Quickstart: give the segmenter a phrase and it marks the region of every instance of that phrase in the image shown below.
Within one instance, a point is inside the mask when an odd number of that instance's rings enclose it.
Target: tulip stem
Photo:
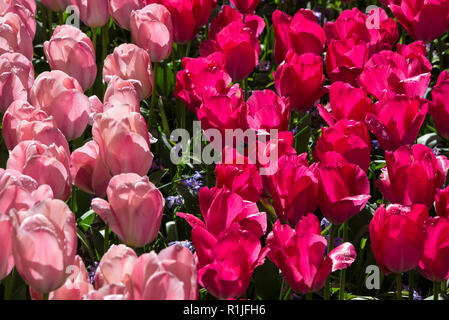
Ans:
[[[442,295],[446,295],[446,281],[442,281],[441,284],[441,291]]]
[[[103,27],[102,34],[102,61],[100,67],[101,65],[101,72],[100,72],[102,75],[103,64],[104,66],[104,60],[105,60],[108,53],[109,35],[109,22]],[[102,88],[101,92],[101,96],[103,96],[104,92],[104,90],[103,85],[99,86]]]
[[[156,62],[154,62],[153,71],[153,76],[154,78],[152,92],[150,108],[148,120],[148,129],[152,128],[151,127],[151,121],[153,121],[154,113],[154,108],[157,97],[157,82],[158,68],[158,63]]]
[[[413,294],[414,288],[414,284],[413,269],[409,271],[409,300],[413,300],[414,296],[414,292]]]
[[[347,269],[344,269],[340,271],[340,285],[339,296],[339,300],[344,300],[345,292],[346,271],[346,270]],[[343,225],[343,242],[346,242],[348,239],[348,222],[345,222]]]
[[[332,251],[334,246],[334,242],[335,236],[337,232],[337,228],[333,223],[331,226],[330,232],[331,230],[330,237],[328,244],[328,249],[327,254],[328,254]],[[324,293],[324,298],[325,300],[329,300],[331,295],[330,280],[330,274],[326,279]]]
[[[47,17],[48,27],[49,39],[50,39],[53,33],[53,28],[52,15],[52,11],[49,9],[47,9]]]
[[[433,290],[434,300],[439,300],[439,291],[440,283],[436,281],[434,281],[433,284]]]
[[[306,292],[305,299],[308,300],[313,300],[312,295],[313,295],[312,292],[308,292],[307,294]]]
[[[5,280],[4,278],[4,288],[5,286],[4,295],[4,300],[10,300],[13,289],[15,283],[16,271],[14,268]]]
[[[322,0],[321,17],[321,26],[325,27],[324,26],[325,18],[325,12],[327,5],[327,0]]]
[[[59,25],[63,25],[64,24],[64,20],[63,15],[65,13],[61,12],[59,14],[58,12],[59,24]]]
[[[402,280],[401,273],[397,273],[396,276],[397,295],[397,299],[400,300],[402,300]]]
[[[109,236],[110,230],[108,225],[105,225],[104,234],[104,253],[106,253],[109,248]]]
[[[43,296],[42,300],[49,300],[49,293],[45,293],[41,296]]]

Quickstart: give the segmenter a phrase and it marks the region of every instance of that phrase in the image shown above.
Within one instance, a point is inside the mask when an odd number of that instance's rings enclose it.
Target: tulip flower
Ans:
[[[132,247],[142,247],[153,241],[156,237],[158,233],[161,221],[165,201],[160,192],[149,180],[147,176],[142,177],[134,173],[127,173],[114,176],[110,181],[106,191],[108,198],[108,202],[100,198],[96,198],[92,200],[92,208],[110,227],[113,232],[117,234],[121,241]]]
[[[432,101],[430,105],[429,111],[432,116],[434,120],[435,127],[438,133],[442,136],[447,139],[449,138],[449,128],[448,124],[449,118],[449,104],[447,98],[449,91],[449,72],[443,71],[439,76],[436,84],[432,90]]]
[[[423,256],[425,240],[425,233],[424,224],[425,220],[428,216],[428,210],[423,204],[415,204],[410,207],[396,204],[391,204],[386,207],[382,205],[377,209],[369,225],[371,244],[375,259],[381,269],[385,274],[406,272],[415,268]]]
[[[130,112],[127,106],[115,106],[96,117],[92,130],[93,140],[98,144],[101,159],[111,176],[123,173],[133,172],[139,175],[146,175],[151,166],[153,159],[153,155],[150,150],[150,135],[147,128],[145,120],[139,113],[134,112]]]
[[[70,162],[70,170],[73,184],[85,192],[93,194],[102,197],[106,197],[106,190],[111,177],[101,159],[98,144],[94,141],[89,141],[81,147],[73,151]]]
[[[436,189],[435,200],[435,210],[438,216],[441,216],[445,218],[449,218],[449,187],[444,188],[446,189]]]
[[[0,16],[4,16],[8,13],[13,13],[18,15],[25,26],[31,38],[33,39],[35,35],[36,31],[36,20],[35,16],[36,12],[36,5],[35,0],[30,1],[10,0],[5,0],[0,3]]]
[[[138,93],[135,88],[132,80],[123,80],[117,76],[113,76],[109,82],[104,96],[104,104],[103,109],[100,113],[118,105],[123,105],[128,106],[130,111],[140,113],[140,98]]]
[[[19,143],[11,152],[6,165],[7,169],[12,169],[18,171],[35,179],[39,185],[48,184],[51,188],[56,199],[67,200],[71,192],[71,179],[69,165],[69,156],[63,148],[54,144],[48,146],[36,141],[27,140]]]
[[[12,233],[12,245],[15,264],[18,271],[27,284],[31,286],[35,291],[45,294],[55,290],[63,285],[68,275],[66,272],[68,267],[72,266],[74,262],[77,245],[77,241],[75,217],[66,204],[60,200],[52,200],[46,199],[32,207],[31,209],[25,212],[12,214],[12,220],[13,224]]]
[[[170,13],[167,8],[162,5],[154,3],[146,6],[144,8],[132,12],[130,26],[133,38],[136,44],[147,51],[152,62],[159,62],[166,59],[171,53],[173,45],[173,26]]]
[[[449,2],[442,0],[422,0],[415,2],[408,0],[404,0],[402,1],[389,3],[389,7],[392,12],[398,21],[415,40],[420,40],[430,42],[437,38],[444,33],[449,30]]]
[[[331,151],[324,154],[319,166],[319,206],[322,213],[331,223],[338,225],[343,223],[363,210],[370,197],[370,184],[366,173],[357,165],[347,162],[341,154]]]
[[[276,90],[279,95],[290,98],[290,109],[297,111],[304,111],[309,109],[314,106],[316,101],[320,99],[326,92],[322,86],[324,79],[322,58],[312,53],[306,53],[299,56],[291,50],[287,54],[284,61],[273,74]]]
[[[87,1],[79,0],[70,0],[72,5],[76,7],[78,11],[77,13],[84,24],[92,28],[98,28],[104,26],[109,20],[109,0],[91,0]]]
[[[150,58],[147,52],[143,49],[133,44],[122,44],[114,49],[113,53],[107,56],[104,62],[103,73],[103,78],[106,83],[110,82],[115,75],[122,79],[132,81],[141,99],[147,98],[151,94],[154,80],[152,70]],[[121,67],[126,64],[126,68]]]
[[[48,62],[52,70],[61,70],[78,81],[84,91],[88,90],[96,80],[97,70],[95,52],[91,39],[79,29],[70,25],[61,25],[55,29],[50,40],[44,42],[44,52]]]
[[[52,11],[61,12],[65,11],[68,5],[69,7],[70,3],[70,0],[42,0],[43,5]]]
[[[45,111],[48,115],[52,116],[58,127],[64,135],[69,141],[78,138],[84,132],[89,120],[89,114],[90,102],[87,96],[85,96],[78,81],[74,78],[69,76],[63,72],[58,70],[48,72],[43,72],[37,77],[31,90],[31,104]]]
[[[0,54],[7,53],[20,53],[26,57],[27,59],[31,61],[33,57],[33,38],[27,29],[25,25],[17,14],[11,12],[7,12],[4,16],[0,16],[0,42],[3,44],[0,48]]]
[[[312,10],[306,9],[299,9],[292,19],[288,14],[276,9],[272,16],[275,35],[275,40],[274,55],[276,63],[279,64],[283,61],[289,49],[292,49],[296,54],[300,55],[306,53],[313,53],[320,56],[325,47],[326,37],[324,30],[318,23],[318,22]]]
[[[429,62],[425,57],[413,56],[407,57],[395,52],[384,50],[377,54],[374,54],[366,64],[364,70],[360,75],[358,81],[374,98],[379,99],[383,96],[385,92],[390,92],[396,94],[404,94],[410,97],[424,97],[430,81],[431,73],[431,66]]]
[[[261,0],[230,0],[230,2],[234,8],[235,7],[240,13],[245,14],[249,14],[253,13],[256,8],[259,5],[260,1]]]
[[[138,10],[144,7],[143,0],[108,0],[109,6],[109,12],[112,17],[117,24],[123,29],[130,30],[131,13],[135,10]]]
[[[295,155],[291,156],[286,155],[279,158],[277,171],[270,177],[270,190],[273,200],[273,204],[276,214],[281,221],[285,221],[291,225],[295,225],[301,217],[310,212],[314,212],[318,205],[318,181],[313,167],[309,167],[306,154],[298,156]]]
[[[382,149],[386,150],[393,151],[403,145],[413,144],[424,121],[428,108],[428,104],[425,100],[418,98],[411,98],[405,95],[396,95],[391,97],[385,96],[373,106],[373,113],[368,113],[365,120],[367,127],[377,138]]]
[[[142,255],[138,258],[134,266],[130,281],[131,285],[129,299],[134,300],[194,300],[198,299],[198,291],[196,262],[192,253],[180,244],[176,244],[163,249],[158,255],[154,251]]]
[[[11,150],[19,143],[26,140],[33,140],[38,141],[46,145],[54,144],[63,147],[68,154],[70,152],[68,143],[63,133],[59,130],[55,121],[42,110],[31,105],[27,102],[22,100],[15,100],[9,107],[4,115],[2,123],[2,132],[5,144],[9,151]]]
[[[34,82],[34,68],[31,62],[26,57],[19,53],[5,53],[0,56],[0,112],[5,112],[9,105],[16,100],[28,100],[29,96],[30,90]]]
[[[95,273],[95,287],[99,292],[102,288],[104,291],[96,294],[98,299],[98,295],[102,296],[110,294],[125,294],[125,290],[129,290],[131,278],[135,264],[138,258],[134,250],[122,244],[117,245],[112,245],[101,259]],[[87,299],[92,299],[92,297]]]
[[[319,114],[327,123],[330,126],[334,125],[339,119],[355,120],[365,122],[366,114],[374,112],[371,99],[367,97],[367,93],[365,89],[361,88],[355,88],[348,83],[337,81],[330,86],[329,97],[330,102],[329,107],[331,114],[325,107],[318,105]]]
[[[279,97],[272,90],[255,90],[247,101],[244,107],[245,108],[244,115],[245,119],[244,121],[249,128],[256,130],[264,130],[277,129],[280,131],[288,131],[289,113],[289,104],[288,99]]]
[[[404,205],[421,204],[431,207],[434,201],[437,188],[441,188],[446,180],[448,158],[441,156],[435,157],[431,149],[421,144],[417,144],[412,146],[403,146],[394,151],[385,152],[386,168],[382,169],[382,173],[379,180],[376,182],[376,186],[385,198],[390,202]]]
[[[435,282],[440,282],[449,279],[449,245],[448,241],[449,233],[449,219],[442,217],[434,217],[426,220],[425,222],[426,236],[424,244],[424,253],[418,265],[418,270],[423,277]]]
[[[14,260],[12,251],[12,247],[11,240],[12,240],[11,235],[12,230],[11,229],[11,222],[9,216],[4,213],[0,213],[0,240],[2,244],[2,250],[0,250],[0,280],[3,280],[10,273],[14,266]]]
[[[318,219],[314,214],[307,214],[299,220],[294,229],[287,225],[281,225],[279,220],[274,224],[273,229],[267,237],[266,243],[268,250],[268,258],[275,263],[282,273],[292,290],[298,293],[303,294],[320,290],[324,285],[327,277],[334,271],[346,269],[355,261],[357,255],[353,245],[347,241],[335,248],[324,257],[323,255],[326,250],[327,242],[325,238],[321,236],[321,231]]]
[[[371,141],[368,132],[364,123],[352,120],[342,119],[332,126],[328,128],[323,128],[322,134],[318,140],[313,153],[314,158],[318,161],[322,161],[326,152],[331,151],[335,151],[339,153],[350,163],[356,164],[365,171],[368,171],[371,161],[370,157],[371,149]]]

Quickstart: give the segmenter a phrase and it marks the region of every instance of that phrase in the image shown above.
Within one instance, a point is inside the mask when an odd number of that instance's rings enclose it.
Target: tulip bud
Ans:
[[[0,241],[2,244],[2,250],[0,250],[0,280],[3,280],[10,273],[14,266],[14,260],[12,252],[11,235],[11,222],[9,217],[4,213],[0,212]]]
[[[27,59],[31,61],[33,57],[33,40],[32,35],[28,32],[27,28],[24,24],[21,19],[17,14],[11,12],[7,12],[4,16],[0,16],[0,42],[3,44],[0,48],[0,54],[7,53],[20,53],[26,57]]]
[[[79,0],[71,0],[71,4],[77,7],[79,12],[77,13],[84,24],[92,28],[98,28],[104,26],[109,20],[109,0],[91,0],[87,1]]]
[[[432,90],[432,101],[430,105],[429,111],[432,116],[434,120],[435,127],[438,133],[442,136],[447,139],[449,138],[449,104],[447,98],[449,91],[449,72],[443,71],[439,76],[436,84]]]
[[[138,10],[144,7],[143,0],[109,0],[109,11],[112,17],[117,24],[123,29],[130,30],[131,13],[135,10]]]

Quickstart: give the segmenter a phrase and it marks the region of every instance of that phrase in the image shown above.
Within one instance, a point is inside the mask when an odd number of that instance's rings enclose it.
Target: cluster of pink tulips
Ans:
[[[386,276],[394,273],[397,287],[386,285],[382,289],[401,300],[404,282],[413,298],[413,273],[427,287],[433,283],[433,298],[446,298],[449,275],[449,160],[444,154],[449,140],[449,72],[445,70],[448,50],[449,6],[448,0],[382,0],[365,13],[347,0],[331,21],[324,8],[312,10],[297,7],[297,1],[261,15],[271,1],[235,0],[225,3],[210,0],[47,0],[0,0],[0,111],[2,119],[0,152],[8,157],[0,171],[0,276],[5,298],[9,298],[14,276],[24,279],[30,299],[112,300],[171,299],[251,299],[257,270],[270,264],[276,267],[274,277],[282,281],[281,297],[340,299],[362,295],[354,281],[364,285],[367,254]],[[223,146],[219,163],[193,166],[169,164],[170,129],[192,127],[186,119],[200,120],[206,144]],[[265,140],[242,147],[219,142],[205,131],[224,136],[229,130],[251,131]],[[207,186],[176,188],[192,170],[207,174]],[[70,25],[65,9],[75,7],[75,16],[81,26]],[[439,142],[433,146],[419,139],[429,133]],[[166,200],[176,196],[183,201],[176,206]],[[168,226],[176,224],[174,239]],[[268,162],[260,159],[275,154]],[[363,219],[364,227],[355,227]],[[61,18],[55,27],[54,17]]]

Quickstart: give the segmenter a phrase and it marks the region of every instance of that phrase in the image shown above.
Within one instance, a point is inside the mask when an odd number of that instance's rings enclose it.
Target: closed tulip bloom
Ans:
[[[123,105],[128,106],[130,111],[140,113],[140,98],[138,93],[135,88],[132,80],[124,80],[118,77],[119,76],[114,76],[109,82],[105,92],[104,99],[104,104],[103,109],[100,113],[118,105]]]
[[[48,293],[55,290],[63,285],[68,275],[66,271],[68,267],[73,265],[77,246],[77,241],[75,217],[66,204],[60,200],[49,200],[47,199],[33,206],[28,212],[13,214],[12,242],[14,259],[18,271],[27,284],[31,286],[34,290],[40,293]]]
[[[248,14],[253,13],[257,6],[259,5],[260,1],[261,0],[230,0],[231,4],[241,13],[244,14]]]
[[[337,121],[342,119],[353,120],[364,122],[367,114],[373,112],[372,100],[367,95],[366,89],[358,88],[352,86],[348,83],[337,81],[330,86],[329,97],[330,102],[328,106],[324,107],[320,105],[317,106],[319,111],[320,116],[324,119],[329,126],[334,125]]]
[[[317,217],[312,214],[307,214],[299,220],[294,229],[287,225],[282,225],[279,220],[274,224],[273,229],[268,236],[266,242],[267,248],[269,249],[268,258],[275,263],[282,273],[292,290],[298,293],[303,294],[320,290],[324,286],[326,279],[332,272],[348,268],[355,260],[357,255],[353,245],[347,241],[335,248],[324,257],[324,252],[326,251],[327,241],[321,234],[320,224]]]
[[[44,42],[44,52],[48,62],[52,70],[60,70],[77,79],[84,91],[88,90],[95,82],[97,71],[95,53],[95,49],[89,37],[76,27],[69,25],[61,25],[55,29],[51,38],[49,41]]]
[[[129,288],[133,269],[138,258],[134,250],[122,244],[117,245],[112,245],[101,259],[95,273],[95,287],[98,291],[105,287],[106,292],[101,293],[103,296],[107,294],[124,294]]]
[[[150,57],[145,50],[133,44],[122,44],[114,49],[113,53],[107,56],[104,62],[103,73],[103,78],[106,83],[110,82],[114,75],[122,79],[132,81],[141,99],[146,98],[151,95],[153,84],[153,76]],[[126,68],[122,67],[126,64]]]
[[[431,281],[440,282],[449,279],[449,219],[442,217],[435,217],[425,220],[426,238],[424,245],[424,253],[418,265],[418,269],[421,275]]]
[[[109,10],[110,14],[116,23],[123,29],[130,30],[131,14],[133,10],[138,10],[144,7],[144,4],[142,0],[109,0]]]
[[[67,200],[71,192],[71,179],[69,165],[69,156],[66,152],[63,147],[59,147],[54,144],[48,146],[36,141],[27,140],[20,143],[10,152],[10,156],[7,162],[7,169],[11,169],[16,170],[35,179],[39,185],[48,184],[52,190],[56,199]]]
[[[11,222],[9,216],[4,213],[0,213],[0,240],[2,244],[2,250],[0,250],[0,281],[7,277],[9,273],[10,273],[14,266],[14,260],[12,250],[12,232],[11,228],[12,228]]]
[[[438,216],[441,216],[445,218],[449,218],[449,186],[444,189],[438,189],[436,190],[435,199],[435,210]]]
[[[449,105],[447,97],[449,93],[449,72],[443,71],[439,76],[436,84],[432,90],[432,101],[430,105],[429,111],[432,116],[434,120],[435,127],[440,135],[447,139],[449,138]]]
[[[35,0],[31,1],[9,0],[5,0],[0,3],[0,16],[4,16],[7,12],[13,13],[18,15],[25,26],[32,39],[34,38],[36,30],[36,20],[35,16],[36,6]]]
[[[324,216],[332,223],[338,225],[342,224],[353,216],[361,212],[370,198],[370,184],[366,173],[357,165],[347,162],[341,154],[331,151],[324,154],[319,166],[319,207]]]
[[[380,268],[385,274],[406,272],[413,269],[417,266],[423,255],[426,234],[425,236],[424,220],[428,217],[428,209],[423,205],[419,204],[415,204],[410,207],[396,204],[391,204],[386,207],[382,205],[377,209],[369,225],[371,245],[376,260]]]
[[[5,144],[10,151],[19,143],[26,140],[33,140],[38,141],[46,145],[56,144],[58,146],[62,146],[68,154],[70,151],[69,146],[65,137],[62,132],[58,129],[56,122],[42,110],[31,105],[27,102],[22,100],[15,100],[10,106],[4,115],[2,123],[2,132]]]
[[[280,131],[288,131],[289,113],[289,104],[288,99],[279,97],[276,93],[270,90],[255,90],[244,105],[245,111],[244,115],[245,119],[244,121],[249,128],[256,130],[264,130],[277,129]]]
[[[322,134],[318,140],[313,153],[314,158],[318,161],[322,161],[326,152],[331,151],[335,151],[339,153],[349,162],[357,165],[365,171],[368,171],[371,161],[370,157],[371,149],[371,139],[364,123],[358,121],[342,119],[340,120],[334,125],[328,128],[323,128]]]
[[[320,99],[326,92],[322,85],[324,81],[323,66],[321,57],[312,53],[307,53],[302,55],[298,55],[291,50],[287,54],[283,63],[279,66],[273,75],[277,93],[282,96],[290,98],[290,109],[297,111],[304,111],[309,109],[315,105],[316,101]]]
[[[5,53],[0,56],[0,112],[5,112],[9,105],[16,100],[28,100],[30,91],[34,81],[34,69],[32,63],[26,57],[19,53]]]
[[[7,12],[4,16],[0,16],[0,42],[3,44],[0,48],[0,54],[7,53],[13,53],[15,52],[20,53],[26,57],[27,59],[31,61],[33,57],[33,38],[27,29],[26,25],[22,21],[20,17],[16,14],[11,12]]]
[[[153,159],[153,155],[150,150],[150,135],[147,128],[145,120],[139,113],[132,112],[125,106],[116,106],[97,116],[93,125],[92,130],[93,140],[98,144],[101,158],[111,176],[119,174],[132,172],[141,175],[146,175],[151,166]]]
[[[134,266],[131,278],[131,290],[128,298],[131,300],[194,300],[198,299],[198,291],[196,262],[193,254],[186,248],[180,244],[176,244],[163,249],[158,255],[154,251],[142,255],[138,258]]]
[[[87,96],[83,94],[80,84],[75,78],[69,76],[63,72],[55,69],[54,71],[41,73],[36,79],[31,91],[31,104],[41,109],[53,117],[58,127],[64,135],[70,141],[76,139],[84,132],[89,120],[89,114],[90,102]]]
[[[294,155],[292,156],[286,155],[279,158],[277,171],[270,177],[270,191],[273,198],[273,204],[276,214],[280,220],[288,223],[291,225],[295,225],[301,217],[310,212],[314,212],[318,205],[318,180],[315,174],[314,168],[310,168],[305,154],[298,156]]]
[[[376,186],[385,198],[390,202],[409,206],[413,204],[423,204],[430,208],[434,201],[437,188],[441,188],[446,180],[447,168],[447,158],[443,156],[435,157],[431,149],[421,144],[417,144],[412,146],[403,146],[393,152],[388,150],[385,154],[386,168],[382,169],[382,173],[379,180],[376,182]]]
[[[413,144],[424,121],[428,108],[428,104],[425,100],[418,98],[411,98],[405,95],[396,95],[392,97],[385,96],[374,105],[373,113],[368,113],[365,120],[367,127],[377,138],[382,149],[393,151],[403,145]]]
[[[43,5],[52,11],[61,12],[65,10],[70,4],[70,0],[42,0]]]
[[[23,211],[29,210],[33,206],[39,202],[46,199],[53,199],[53,193],[50,187],[46,184],[40,185],[31,177],[23,174],[15,170],[9,169],[8,170],[0,169],[0,214],[9,214],[10,210]]]
[[[97,214],[108,224],[113,232],[117,234],[121,241],[132,247],[142,247],[153,241],[157,236],[161,222],[164,205],[164,199],[159,191],[149,180],[147,176],[142,177],[134,173],[115,175],[110,181],[107,190],[107,194],[109,203],[102,199],[96,198],[92,200],[92,207]]]
[[[420,40],[430,42],[437,38],[448,30],[449,30],[449,2],[442,0],[418,0],[420,1],[402,0],[404,1],[392,2],[389,3],[389,7],[398,21],[415,40]]]
[[[73,151],[70,162],[70,170],[73,182],[73,184],[85,192],[96,195],[100,197],[106,197],[106,190],[111,177],[101,159],[98,144],[94,141],[89,141],[81,147]]]
[[[71,4],[75,6],[78,10],[77,13],[84,24],[92,28],[98,28],[104,26],[109,20],[109,0],[91,0],[87,1],[79,0],[71,0]]]
[[[149,54],[152,62],[158,62],[166,59],[171,53],[173,45],[173,27],[170,13],[167,8],[162,5],[154,3],[146,6],[139,10],[133,11],[131,15],[131,31],[136,44],[147,51]]]

